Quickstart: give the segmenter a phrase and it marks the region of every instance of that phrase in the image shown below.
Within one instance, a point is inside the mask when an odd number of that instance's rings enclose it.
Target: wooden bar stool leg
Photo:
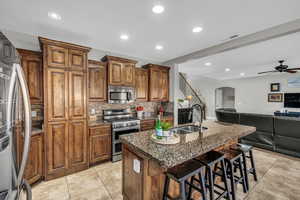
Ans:
[[[244,153],[242,153],[243,161],[243,168],[245,176],[246,182],[247,190],[250,190],[249,181],[247,167],[247,161],[246,154]]]
[[[214,200],[214,188],[213,173],[211,167],[208,167],[208,175],[209,185],[210,199],[213,200]]]
[[[251,165],[253,172],[255,182],[256,181],[258,180],[257,177],[255,165],[254,161],[253,154],[252,150],[249,151],[250,157]]]
[[[163,200],[168,200],[167,195],[168,197],[168,192],[170,181],[170,180],[168,176],[166,176],[165,180],[164,189],[163,196]]]
[[[180,192],[181,200],[187,200],[186,197],[185,182],[186,181],[182,181],[181,183],[180,181]]]
[[[239,170],[240,172],[240,177],[242,177],[242,180],[243,190],[245,194],[247,191],[247,186],[245,176],[243,170],[242,162],[241,157],[238,159]]]
[[[234,168],[232,164],[233,163],[228,162],[228,166],[230,175],[230,177],[231,191],[230,189],[232,197],[233,200],[236,200],[236,190],[234,178],[234,174],[233,171],[234,173]]]
[[[225,161],[223,160],[225,159],[221,160],[221,166],[223,174],[225,189],[227,192],[227,196],[229,200],[231,200],[231,197],[229,188],[227,178],[227,174],[225,166]]]

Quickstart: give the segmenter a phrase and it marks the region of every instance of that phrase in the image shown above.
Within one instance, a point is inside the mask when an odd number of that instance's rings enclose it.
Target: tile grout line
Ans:
[[[278,159],[277,157],[276,160],[272,163],[270,168],[263,174],[261,178],[257,183],[257,184],[254,185],[254,186],[250,191],[243,199],[246,200],[249,196],[260,183],[261,185],[262,180],[269,171],[274,167],[276,162]]]
[[[97,175],[98,178],[103,185],[105,189],[109,195],[111,199],[112,200],[113,200],[112,194],[110,192],[101,178],[97,170],[93,169],[96,171]]]

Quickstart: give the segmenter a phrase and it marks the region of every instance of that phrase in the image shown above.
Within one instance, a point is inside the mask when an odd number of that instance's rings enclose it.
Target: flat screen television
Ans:
[[[284,96],[284,107],[289,108],[300,108],[300,93],[285,93]]]

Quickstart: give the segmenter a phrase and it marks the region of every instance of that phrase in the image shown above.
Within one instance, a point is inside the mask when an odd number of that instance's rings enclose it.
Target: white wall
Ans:
[[[276,75],[269,75],[258,77],[236,79],[221,81],[209,78],[199,76],[190,78],[192,83],[193,87],[197,88],[204,97],[207,104],[208,110],[208,117],[215,117],[215,89],[219,87],[231,87],[235,88],[235,107],[238,112],[256,113],[265,114],[273,114],[274,111],[282,109],[284,107],[283,103],[274,103],[268,102],[268,93],[270,93],[270,83],[281,83],[281,93],[291,93],[295,92],[300,93],[300,88],[292,88],[288,87],[287,82],[289,78],[296,77],[300,77],[300,73],[292,74],[283,73]],[[295,109],[289,108],[288,111],[296,111],[300,112],[300,109]]]

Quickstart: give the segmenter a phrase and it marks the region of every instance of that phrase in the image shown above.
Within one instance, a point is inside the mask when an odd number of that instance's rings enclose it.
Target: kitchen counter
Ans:
[[[32,136],[39,134],[43,132],[43,129],[39,128],[32,127],[32,131],[30,132],[32,132]]]
[[[180,143],[171,145],[166,145],[154,143],[150,138],[150,135],[155,131],[153,130],[145,131],[121,136],[121,140],[123,144],[123,195],[124,199],[129,200],[137,199],[144,200],[153,200],[162,199],[163,188],[165,175],[165,171],[169,168],[176,166],[184,162],[199,156],[209,151],[216,149],[228,148],[229,145],[237,142],[239,138],[255,132],[257,128],[253,127],[219,122],[209,120],[203,122],[202,126],[208,128],[200,133],[198,138],[190,142],[186,142],[183,139],[184,135],[180,135],[181,139]],[[177,183],[173,182],[170,185],[172,193],[171,196],[176,197],[178,193],[178,188]],[[130,192],[135,190],[135,193]]]

